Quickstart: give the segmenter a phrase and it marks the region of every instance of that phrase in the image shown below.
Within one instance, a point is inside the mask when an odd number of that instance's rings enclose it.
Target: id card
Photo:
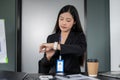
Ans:
[[[58,73],[61,72],[63,73],[64,71],[64,60],[57,60],[57,71]]]

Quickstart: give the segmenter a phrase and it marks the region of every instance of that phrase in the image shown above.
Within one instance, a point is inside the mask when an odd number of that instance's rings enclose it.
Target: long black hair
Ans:
[[[75,22],[75,23],[72,28],[71,30],[75,32],[83,32],[81,24],[79,17],[79,15],[77,9],[72,5],[67,5],[65,6],[60,10],[58,15],[57,18],[57,19],[54,30],[53,32],[57,33],[60,32],[59,23],[59,18],[62,13],[69,12],[72,16]]]

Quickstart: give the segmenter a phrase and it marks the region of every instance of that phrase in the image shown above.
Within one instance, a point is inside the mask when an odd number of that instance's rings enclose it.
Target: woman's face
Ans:
[[[75,23],[73,18],[71,14],[68,12],[64,12],[66,13],[62,13],[59,17],[59,27],[62,33],[63,32],[69,32]]]

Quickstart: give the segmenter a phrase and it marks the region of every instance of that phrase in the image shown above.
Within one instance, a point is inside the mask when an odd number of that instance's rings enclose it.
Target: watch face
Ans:
[[[53,49],[56,50],[57,50],[58,42],[54,42],[54,44]]]

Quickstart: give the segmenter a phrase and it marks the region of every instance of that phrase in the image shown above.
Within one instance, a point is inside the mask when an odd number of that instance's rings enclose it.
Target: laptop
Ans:
[[[105,76],[112,77],[120,79],[120,71],[109,71],[111,72],[99,73],[99,75]]]

